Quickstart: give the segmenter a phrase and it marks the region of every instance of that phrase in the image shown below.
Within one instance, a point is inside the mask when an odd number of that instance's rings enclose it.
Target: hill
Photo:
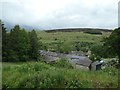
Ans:
[[[40,43],[41,41],[46,48],[47,46],[47,49],[54,51],[58,51],[58,49],[62,50],[63,51],[72,51],[76,50],[76,46],[77,42],[81,45],[85,47],[83,49],[87,48],[93,44],[97,43],[101,43],[103,39],[104,38],[110,35],[111,32],[103,32],[94,31],[94,35],[92,31],[90,32],[92,33],[87,33],[89,32],[85,30],[84,32],[83,32],[79,30],[79,32],[76,32],[73,30],[72,29],[70,33],[70,30],[66,30],[66,32],[62,29],[63,30],[59,29],[61,30],[55,30],[57,31],[53,30],[55,31],[49,30],[48,32],[46,31],[37,31],[37,35]],[[98,33],[102,33],[103,34],[98,34]],[[95,33],[97,32],[97,34]]]
[[[108,32],[112,32],[112,30],[108,29],[104,29],[90,28],[65,28],[63,29],[59,29],[45,30],[45,31],[50,33],[51,32],[78,32],[91,31],[95,31]]]

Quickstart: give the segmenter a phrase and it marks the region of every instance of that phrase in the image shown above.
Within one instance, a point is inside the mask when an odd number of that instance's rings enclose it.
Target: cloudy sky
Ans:
[[[11,25],[18,24],[25,26],[28,26],[41,29],[46,29],[65,28],[84,28],[82,27],[89,28],[105,28],[112,29],[117,27],[118,25],[118,4],[119,0],[0,0],[0,13],[3,13],[1,14],[0,15],[0,19],[1,19],[6,23],[13,24]]]

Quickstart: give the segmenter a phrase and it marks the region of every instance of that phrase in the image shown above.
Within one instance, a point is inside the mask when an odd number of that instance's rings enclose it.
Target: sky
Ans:
[[[22,26],[35,27],[33,28],[43,29],[70,28],[100,28],[113,29],[117,27],[118,27],[118,4],[119,0],[0,0],[0,19],[2,19],[5,23],[13,25],[18,24]]]

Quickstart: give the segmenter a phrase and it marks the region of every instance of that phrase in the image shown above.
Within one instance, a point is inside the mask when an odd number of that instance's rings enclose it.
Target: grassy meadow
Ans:
[[[103,34],[101,35],[97,35],[89,34],[82,32],[54,32],[48,33],[44,31],[36,31],[38,36],[38,38],[44,42],[48,43],[55,40],[55,38],[59,39],[60,40],[65,40],[69,42],[72,42],[80,40],[81,41],[86,42],[84,41],[91,42],[97,42],[98,40],[98,42],[102,40],[103,37],[109,36],[111,32],[103,32]]]
[[[87,71],[75,69],[70,68],[62,67],[62,65],[58,67],[43,63],[44,62],[29,62],[25,63],[3,63],[3,73],[2,75],[3,81],[2,85],[4,89],[7,88],[114,88],[118,87],[118,73],[117,69],[113,68],[106,68],[105,70],[99,71]],[[59,62],[58,63],[59,65]]]
[[[38,38],[40,42],[41,42],[46,46],[47,46],[50,51],[51,49],[54,50],[56,49],[58,44],[60,43],[62,45],[59,45],[64,47],[62,48],[67,48],[72,51],[73,50],[75,50],[75,43],[78,42],[84,42],[91,43],[93,44],[102,42],[103,38],[104,38],[110,35],[111,32],[102,32],[102,35],[96,35],[98,34],[94,35],[96,34],[92,35],[94,34],[89,34],[82,32],[52,32],[48,33],[44,31],[37,31]]]

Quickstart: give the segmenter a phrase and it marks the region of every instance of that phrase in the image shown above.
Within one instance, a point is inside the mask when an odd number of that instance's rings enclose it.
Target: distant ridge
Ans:
[[[53,32],[77,32],[90,31],[97,31],[108,32],[112,32],[112,30],[110,29],[105,29],[91,28],[66,28],[62,29],[57,29],[45,30],[45,32],[50,32],[48,33]]]

